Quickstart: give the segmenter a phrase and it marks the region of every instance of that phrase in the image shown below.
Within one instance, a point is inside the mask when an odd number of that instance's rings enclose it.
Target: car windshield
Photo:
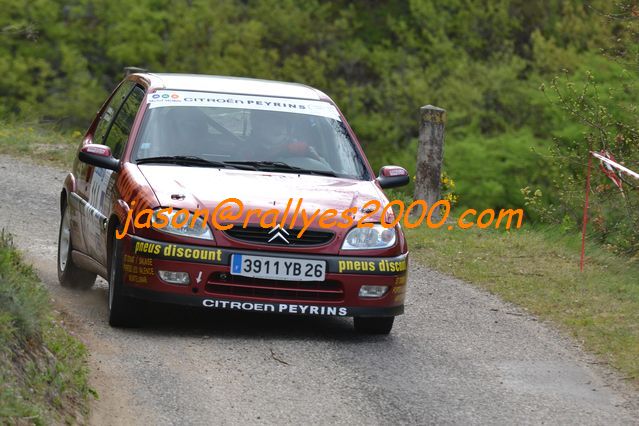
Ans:
[[[367,172],[362,159],[355,147],[335,107],[328,102],[255,96],[175,91],[159,91],[148,96],[149,106],[131,158],[140,163],[169,163],[236,168],[251,170],[267,170],[290,173],[305,173],[367,180]]]

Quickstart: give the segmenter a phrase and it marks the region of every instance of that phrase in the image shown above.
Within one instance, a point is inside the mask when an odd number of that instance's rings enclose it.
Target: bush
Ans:
[[[87,404],[89,395],[94,392],[88,387],[87,354],[83,345],[64,330],[58,323],[57,317],[52,314],[48,294],[31,268],[22,262],[18,253],[12,246],[11,238],[3,230],[0,236],[0,418],[11,424],[32,423],[38,424],[59,423],[78,423],[88,412]]]

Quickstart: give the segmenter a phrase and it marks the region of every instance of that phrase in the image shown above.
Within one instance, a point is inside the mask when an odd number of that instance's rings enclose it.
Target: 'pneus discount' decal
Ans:
[[[262,256],[264,252],[260,252],[201,246],[195,246],[157,241],[153,241],[138,237],[131,236],[130,254],[133,255],[159,259],[174,260],[216,265],[231,265],[231,259],[233,255],[245,255]],[[324,273],[384,275],[405,275],[408,268],[408,254],[387,258],[366,258],[358,257],[310,255],[299,253],[292,254],[288,253],[268,252],[268,258],[301,261],[305,260],[326,262]],[[320,276],[312,280],[317,280],[324,275],[319,271]],[[313,273],[317,272],[313,267]]]

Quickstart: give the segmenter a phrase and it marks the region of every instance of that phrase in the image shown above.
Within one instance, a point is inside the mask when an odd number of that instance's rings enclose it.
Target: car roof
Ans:
[[[251,78],[190,74],[155,73],[136,74],[149,81],[151,89],[183,90],[190,91],[220,92],[224,93],[247,94],[278,97],[285,97],[314,100],[331,100],[322,92],[307,85]]]

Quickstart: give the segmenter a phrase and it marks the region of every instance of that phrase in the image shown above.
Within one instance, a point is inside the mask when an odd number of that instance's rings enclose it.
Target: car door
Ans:
[[[74,173],[76,180],[76,188],[75,192],[70,199],[70,205],[72,208],[72,221],[79,223],[79,231],[73,240],[73,245],[76,250],[79,250],[87,254],[91,253],[88,246],[95,243],[87,235],[93,235],[94,231],[89,228],[94,221],[87,219],[87,215],[92,217],[93,213],[89,207],[90,198],[95,195],[96,190],[92,191],[91,184],[92,177],[96,170],[95,167],[76,160],[74,168]],[[109,128],[118,110],[128,95],[135,85],[132,81],[125,81],[118,86],[99,115],[94,122],[91,127],[93,130],[90,136],[91,143],[100,144],[104,142]]]
[[[102,264],[106,266],[106,227],[107,219],[111,214],[114,184],[117,178],[117,172],[101,168],[95,167],[89,178],[85,212],[83,218],[84,224],[87,253]],[[137,113],[144,97],[144,91],[140,86],[132,85],[131,89],[125,92],[125,95],[117,109],[109,112],[111,114],[110,120],[104,120],[108,124],[103,131],[99,132],[97,127],[94,143],[100,143],[109,146],[114,157],[119,159],[124,151]]]

